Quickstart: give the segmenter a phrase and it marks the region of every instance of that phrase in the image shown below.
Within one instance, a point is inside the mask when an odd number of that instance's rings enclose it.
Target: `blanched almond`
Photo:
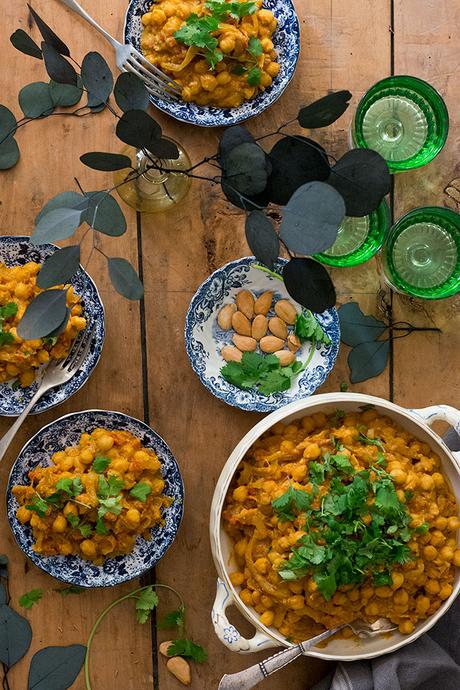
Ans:
[[[271,333],[276,336],[285,340],[288,336],[288,329],[286,324],[287,323],[277,316],[269,319],[268,326]]]
[[[248,318],[240,311],[235,311],[232,316],[232,328],[239,334],[245,336],[251,336],[251,324]]]
[[[301,343],[300,340],[297,335],[296,335],[292,333],[288,337],[287,342],[288,340],[288,347],[291,352],[295,353],[301,347]]]
[[[280,360],[281,367],[288,366],[294,362],[295,358],[295,357],[294,353],[289,351],[290,350],[279,350],[274,353],[276,357]]]
[[[254,311],[256,315],[263,314],[261,315],[266,315],[269,311],[271,307],[273,295],[272,291],[266,291],[259,296],[256,300],[254,306]]]
[[[221,350],[221,354],[224,360],[228,362],[232,361],[236,362],[240,362],[242,358],[242,352],[235,347],[230,345],[225,345]]]
[[[250,352],[255,351],[257,346],[257,342],[254,338],[237,334],[234,334],[232,338],[234,345],[242,352]]]
[[[258,341],[266,335],[267,331],[268,324],[267,319],[264,315],[258,314],[254,319],[252,323],[252,332],[251,334],[254,339]]]
[[[297,312],[295,308],[292,303],[287,300],[282,299],[278,301],[275,305],[274,309],[277,316],[279,317],[288,324],[293,325],[295,322]]]
[[[160,654],[166,657],[168,657],[168,652],[167,654],[169,647],[174,643],[171,641],[163,641],[159,646],[159,650]]]
[[[191,671],[190,666],[186,660],[181,657],[177,656],[169,659],[166,665],[169,672],[173,675],[184,685],[191,685]]]
[[[236,296],[236,303],[238,310],[242,312],[248,319],[252,320],[254,313],[254,304],[255,302],[254,297],[250,291],[246,290],[241,290]]]
[[[260,348],[263,352],[268,353],[274,353],[277,351],[282,349],[285,343],[285,341],[277,337],[273,336],[266,336],[261,339],[260,344]]]
[[[227,331],[232,327],[232,316],[236,311],[236,304],[228,304],[223,306],[219,312],[217,319],[218,324],[220,328]]]

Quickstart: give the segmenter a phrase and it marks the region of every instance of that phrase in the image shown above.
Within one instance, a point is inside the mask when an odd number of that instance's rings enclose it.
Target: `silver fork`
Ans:
[[[225,674],[221,680],[217,690],[249,690],[269,676],[283,668],[320,642],[337,633],[348,625],[359,637],[372,637],[384,633],[390,632],[398,628],[387,619],[381,618],[371,625],[360,620],[327,631],[297,645],[283,650],[260,662],[240,672],[233,674]]]
[[[89,351],[94,333],[94,329],[90,330],[87,328],[82,333],[82,338],[77,338],[69,354],[65,360],[51,361],[43,367],[39,376],[39,386],[36,392],[21,414],[9,430],[3,437],[0,442],[0,461],[2,460],[8,448],[20,427],[34,405],[42,396],[48,390],[64,383],[71,379],[79,369]]]
[[[114,38],[104,29],[74,0],[61,0],[62,3],[79,15],[100,32],[105,39],[111,44],[115,51],[116,55],[116,64],[121,71],[128,71],[133,73],[142,79],[147,89],[151,95],[162,98],[168,98],[174,100],[179,100],[181,96],[181,90],[177,83],[170,77],[149,62],[134,46],[127,44],[122,44]]]

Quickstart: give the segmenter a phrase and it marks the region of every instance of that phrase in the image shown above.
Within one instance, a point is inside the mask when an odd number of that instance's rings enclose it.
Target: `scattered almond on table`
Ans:
[[[168,657],[168,648],[174,643],[171,640],[162,642],[159,646],[159,650],[160,654],[168,659],[166,666],[168,671],[173,675],[184,685],[191,685],[191,669],[190,664],[182,657],[178,656]]]
[[[273,291],[266,291],[256,298],[249,290],[244,289],[237,293],[234,303],[225,304],[220,310],[217,317],[217,321],[220,328],[226,331],[233,331],[232,344],[227,344],[222,347],[221,354],[225,362],[240,362],[244,352],[255,352],[259,348],[262,353],[273,354],[278,357],[282,366],[288,366],[295,361],[295,354],[301,346],[300,340],[293,332],[291,327],[295,324],[297,313],[295,306],[288,299],[283,299],[273,302]],[[272,308],[277,316],[268,316]]]

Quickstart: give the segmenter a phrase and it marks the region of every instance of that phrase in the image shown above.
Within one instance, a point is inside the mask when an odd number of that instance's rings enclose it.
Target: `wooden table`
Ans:
[[[176,542],[152,576],[181,590],[187,603],[189,634],[208,648],[209,663],[193,669],[193,690],[216,688],[221,674],[242,669],[256,658],[233,655],[215,638],[210,620],[216,577],[208,540],[209,508],[214,485],[230,450],[260,416],[232,409],[209,394],[194,375],[186,357],[183,338],[184,316],[195,289],[217,266],[248,253],[243,232],[243,215],[225,202],[218,188],[195,181],[185,204],[167,214],[139,216],[125,208],[130,229],[122,239],[102,239],[104,251],[130,259],[144,276],[145,300],[141,305],[125,301],[111,290],[100,257],[94,255],[89,270],[95,276],[107,311],[107,338],[101,362],[86,387],[65,404],[43,415],[29,418],[0,468],[3,487],[19,448],[40,427],[65,413],[92,407],[120,410],[148,421],[169,443],[182,469],[187,491],[185,518]],[[336,156],[346,151],[349,122],[359,99],[372,83],[392,73],[413,74],[431,82],[445,97],[451,116],[451,132],[445,150],[427,168],[397,176],[391,201],[395,218],[417,205],[453,205],[443,189],[460,174],[458,155],[460,140],[459,92],[460,4],[453,0],[295,0],[302,27],[302,54],[294,82],[277,104],[248,126],[256,133],[267,132],[295,116],[299,107],[331,90],[349,88],[353,94],[352,106],[333,128],[315,135]],[[379,315],[384,307],[393,321],[405,320],[419,326],[440,326],[442,334],[419,332],[393,343],[389,366],[381,376],[349,390],[372,393],[408,406],[420,407],[439,402],[458,405],[459,363],[458,297],[439,303],[417,302],[389,292],[383,285],[376,260],[358,268],[333,271],[340,303],[356,299],[366,312]],[[78,162],[79,155],[90,150],[118,150],[112,115],[108,113],[77,121],[61,119],[33,123],[18,134],[23,157],[15,170],[0,174],[1,233],[30,234],[36,214],[49,197],[74,187],[74,176],[80,177],[88,189],[99,189],[109,182],[108,175],[89,171]],[[0,552],[10,555],[12,600],[37,586],[46,591],[44,599],[27,614],[35,633],[30,654],[10,674],[12,690],[24,690],[31,653],[49,644],[84,643],[99,610],[134,585],[63,598],[53,590],[57,583],[29,563],[15,545],[0,502]],[[136,625],[132,604],[119,607],[103,626],[95,642],[92,669],[93,685],[96,690],[149,690],[158,676],[160,690],[180,687],[157,656],[155,635],[148,626]],[[19,26],[27,30],[31,26],[24,0],[10,0],[2,5],[2,65],[0,85],[1,101],[18,112],[16,96],[21,85],[45,78],[42,63],[17,53],[10,45],[7,37]],[[76,59],[90,50],[98,50],[114,65],[112,52],[99,36],[55,0],[33,0],[33,5],[69,44]],[[176,123],[155,112],[167,133],[185,145],[194,162],[215,150],[220,131],[207,131]],[[328,665],[304,657],[277,678],[265,683],[266,690],[282,686],[295,690],[310,688],[328,669]],[[127,0],[82,0],[84,6],[113,34],[120,37]],[[320,392],[336,391],[347,378],[347,347],[342,348],[336,367]],[[72,687],[84,690],[82,675]],[[11,425],[6,419],[1,424],[2,433]],[[249,626],[235,617],[247,633]]]

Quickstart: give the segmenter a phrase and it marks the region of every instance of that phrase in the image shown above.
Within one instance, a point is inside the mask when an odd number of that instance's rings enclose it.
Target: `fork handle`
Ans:
[[[0,441],[0,461],[2,460],[11,443],[20,427],[34,405],[41,396],[48,390],[49,386],[45,385],[41,382],[36,392],[23,411],[8,431],[2,438]]]
[[[62,3],[79,15],[84,19],[104,36],[104,37],[115,49],[121,45],[118,41],[114,38],[93,19],[75,0],[61,0]]]
[[[232,674],[225,674],[222,678],[217,690],[249,690],[269,676],[280,670],[303,654],[319,642],[333,635],[345,626],[340,627],[326,631],[294,647],[290,647],[281,651],[254,665],[240,672]]]

